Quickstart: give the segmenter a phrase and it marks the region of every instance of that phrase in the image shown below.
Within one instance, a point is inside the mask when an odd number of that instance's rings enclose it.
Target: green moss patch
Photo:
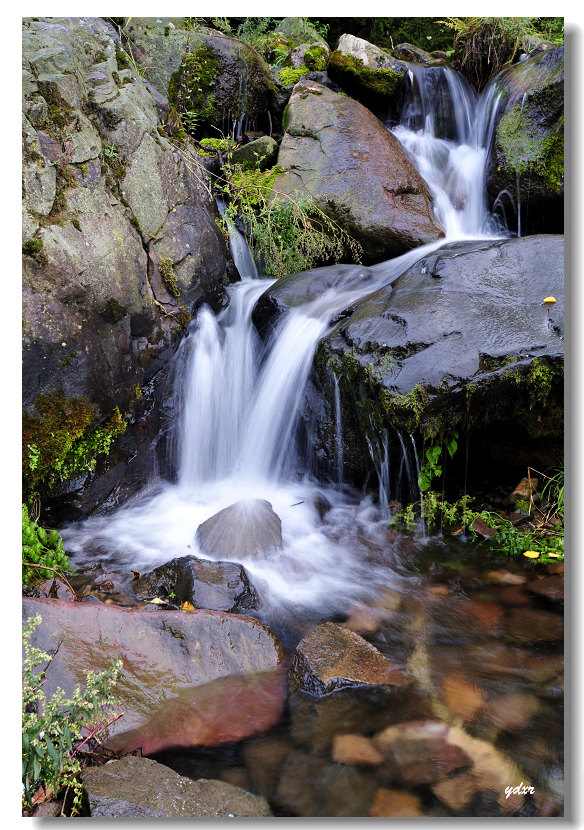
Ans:
[[[541,129],[519,103],[503,115],[497,127],[497,144],[505,166],[520,177],[534,177],[540,178],[546,189],[558,194],[562,193],[564,182],[564,119],[561,115],[554,131],[546,135],[541,135]]]
[[[329,69],[348,90],[363,90],[377,97],[388,97],[393,95],[403,78],[402,74],[389,68],[370,69],[355,57],[336,51],[331,54],[329,62]]]
[[[96,408],[84,399],[68,398],[63,389],[59,388],[47,394],[39,394],[35,404],[36,413],[24,412],[22,430],[23,488],[25,495],[41,488],[49,489],[57,483],[66,481],[78,475],[86,474],[94,469],[97,455],[109,452],[111,444],[115,437],[126,430],[126,424],[117,407],[103,423],[96,427],[92,427],[97,416]]]

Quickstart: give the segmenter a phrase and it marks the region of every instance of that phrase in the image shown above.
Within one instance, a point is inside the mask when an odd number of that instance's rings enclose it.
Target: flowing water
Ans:
[[[514,676],[500,647],[496,626],[476,629],[477,640],[469,640],[468,618],[458,612],[468,597],[506,610],[503,602],[474,559],[468,579],[459,577],[467,550],[447,568],[430,564],[445,556],[438,540],[410,540],[386,529],[393,474],[397,488],[404,480],[410,491],[417,488],[418,452],[411,436],[383,434],[371,451],[379,477],[379,495],[354,493],[342,483],[343,460],[337,439],[336,481],[314,481],[310,463],[296,444],[296,426],[317,343],[326,334],[335,315],[359,299],[396,280],[409,266],[444,243],[431,244],[370,268],[368,282],[360,282],[358,268],[348,279],[340,273],[335,287],[283,316],[268,343],[261,342],[250,317],[256,301],[272,282],[259,278],[248,250],[235,228],[231,228],[231,246],[242,281],[230,287],[230,305],[217,316],[204,306],[192,322],[175,359],[180,416],[176,482],[154,481],[132,501],[108,516],[98,516],[63,530],[64,543],[77,567],[93,564],[97,552],[105,567],[146,571],[186,553],[208,558],[198,547],[194,533],[199,524],[239,499],[267,499],[282,521],[283,549],[269,558],[241,558],[262,602],[257,615],[269,624],[290,650],[314,620],[346,618],[356,608],[383,608],[388,591],[400,594],[402,610],[387,628],[380,627],[373,640],[384,653],[405,664],[404,646],[416,641],[415,651],[427,665],[420,677],[432,677],[437,688],[452,673],[489,698],[511,692],[530,696],[535,711],[548,713],[548,726],[539,734],[548,749],[539,756],[524,733],[524,754],[547,790],[556,788],[558,715],[549,719],[550,701],[557,703],[557,693]],[[412,66],[401,122],[392,129],[433,191],[437,219],[445,228],[447,241],[493,237],[504,232],[487,210],[484,170],[497,102],[497,88],[493,83],[479,99],[461,77],[447,68],[431,71]],[[240,749],[174,757],[174,764],[205,776],[216,762],[224,778],[234,764],[251,787]],[[387,448],[390,440],[403,449],[400,468],[390,472]],[[314,805],[292,806],[283,800],[282,815],[336,814],[310,812]],[[486,679],[480,649],[482,637],[491,663],[492,674]],[[279,725],[275,740],[291,743],[289,722]],[[429,592],[435,581],[443,585],[447,598]],[[323,495],[331,505],[324,517],[317,505]],[[431,704],[443,713],[448,693]],[[357,720],[366,718],[367,704],[359,704]],[[336,428],[340,430],[340,405],[335,397]],[[533,656],[523,641],[523,663]],[[206,761],[205,773],[197,765]]]

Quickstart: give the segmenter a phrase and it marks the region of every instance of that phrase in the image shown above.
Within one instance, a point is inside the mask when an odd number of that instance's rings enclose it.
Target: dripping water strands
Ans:
[[[424,508],[424,502],[423,491],[421,483],[421,470],[414,435],[410,434],[409,435],[413,449],[415,461],[418,485],[418,489],[420,500],[421,527],[422,529],[422,538],[426,539],[426,528]]]
[[[337,489],[342,492],[343,486],[344,460],[342,426],[342,416],[339,378],[333,370],[332,372],[334,389],[335,433],[336,474]]]
[[[379,508],[382,518],[387,519],[390,515],[389,505],[390,501],[390,471],[389,458],[388,435],[387,430],[383,430],[378,438],[374,432],[375,437],[371,440],[367,435],[366,439],[371,459],[377,475],[378,481],[378,498]]]

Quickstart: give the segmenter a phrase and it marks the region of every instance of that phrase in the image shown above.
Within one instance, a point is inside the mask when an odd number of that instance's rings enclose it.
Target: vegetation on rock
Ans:
[[[65,573],[72,570],[69,558],[65,552],[60,535],[53,529],[48,531],[30,517],[27,505],[22,504],[22,559],[23,563],[22,576],[23,584],[33,585],[55,576],[55,571],[59,573]]]

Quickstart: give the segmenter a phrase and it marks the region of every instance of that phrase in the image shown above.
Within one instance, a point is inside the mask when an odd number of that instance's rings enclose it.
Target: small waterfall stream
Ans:
[[[327,332],[335,315],[366,295],[392,283],[417,260],[440,247],[444,241],[423,246],[370,269],[374,276],[364,284],[357,279],[342,281],[311,302],[293,309],[281,319],[269,343],[262,344],[250,318],[254,305],[271,281],[259,279],[248,249],[236,228],[231,227],[231,249],[242,280],[229,288],[230,304],[216,317],[204,306],[192,322],[175,359],[181,404],[177,483],[156,481],[134,501],[106,517],[95,517],[64,529],[63,536],[77,566],[91,564],[96,546],[108,551],[112,562],[145,571],[186,553],[206,557],[197,548],[194,535],[198,525],[223,508],[242,498],[267,498],[282,521],[284,549],[270,561],[242,560],[256,585],[266,613],[287,613],[285,609],[303,607],[327,615],[346,607],[348,601],[366,597],[395,580],[385,532],[389,497],[388,435],[382,436],[376,450],[380,489],[378,506],[370,498],[346,498],[338,484],[328,485],[311,479],[308,466],[295,444],[295,429],[317,343]],[[487,211],[483,180],[485,160],[497,99],[495,85],[478,99],[462,78],[446,68],[434,73],[444,94],[431,94],[428,71],[413,66],[402,121],[392,129],[432,189],[437,217],[446,229],[446,241],[491,236],[499,230]],[[324,494],[333,507],[322,520],[315,506],[316,494]],[[413,475],[404,438],[398,435],[410,489]],[[381,563],[371,563],[371,549],[385,550]],[[342,453],[337,457],[338,479],[342,482]]]

